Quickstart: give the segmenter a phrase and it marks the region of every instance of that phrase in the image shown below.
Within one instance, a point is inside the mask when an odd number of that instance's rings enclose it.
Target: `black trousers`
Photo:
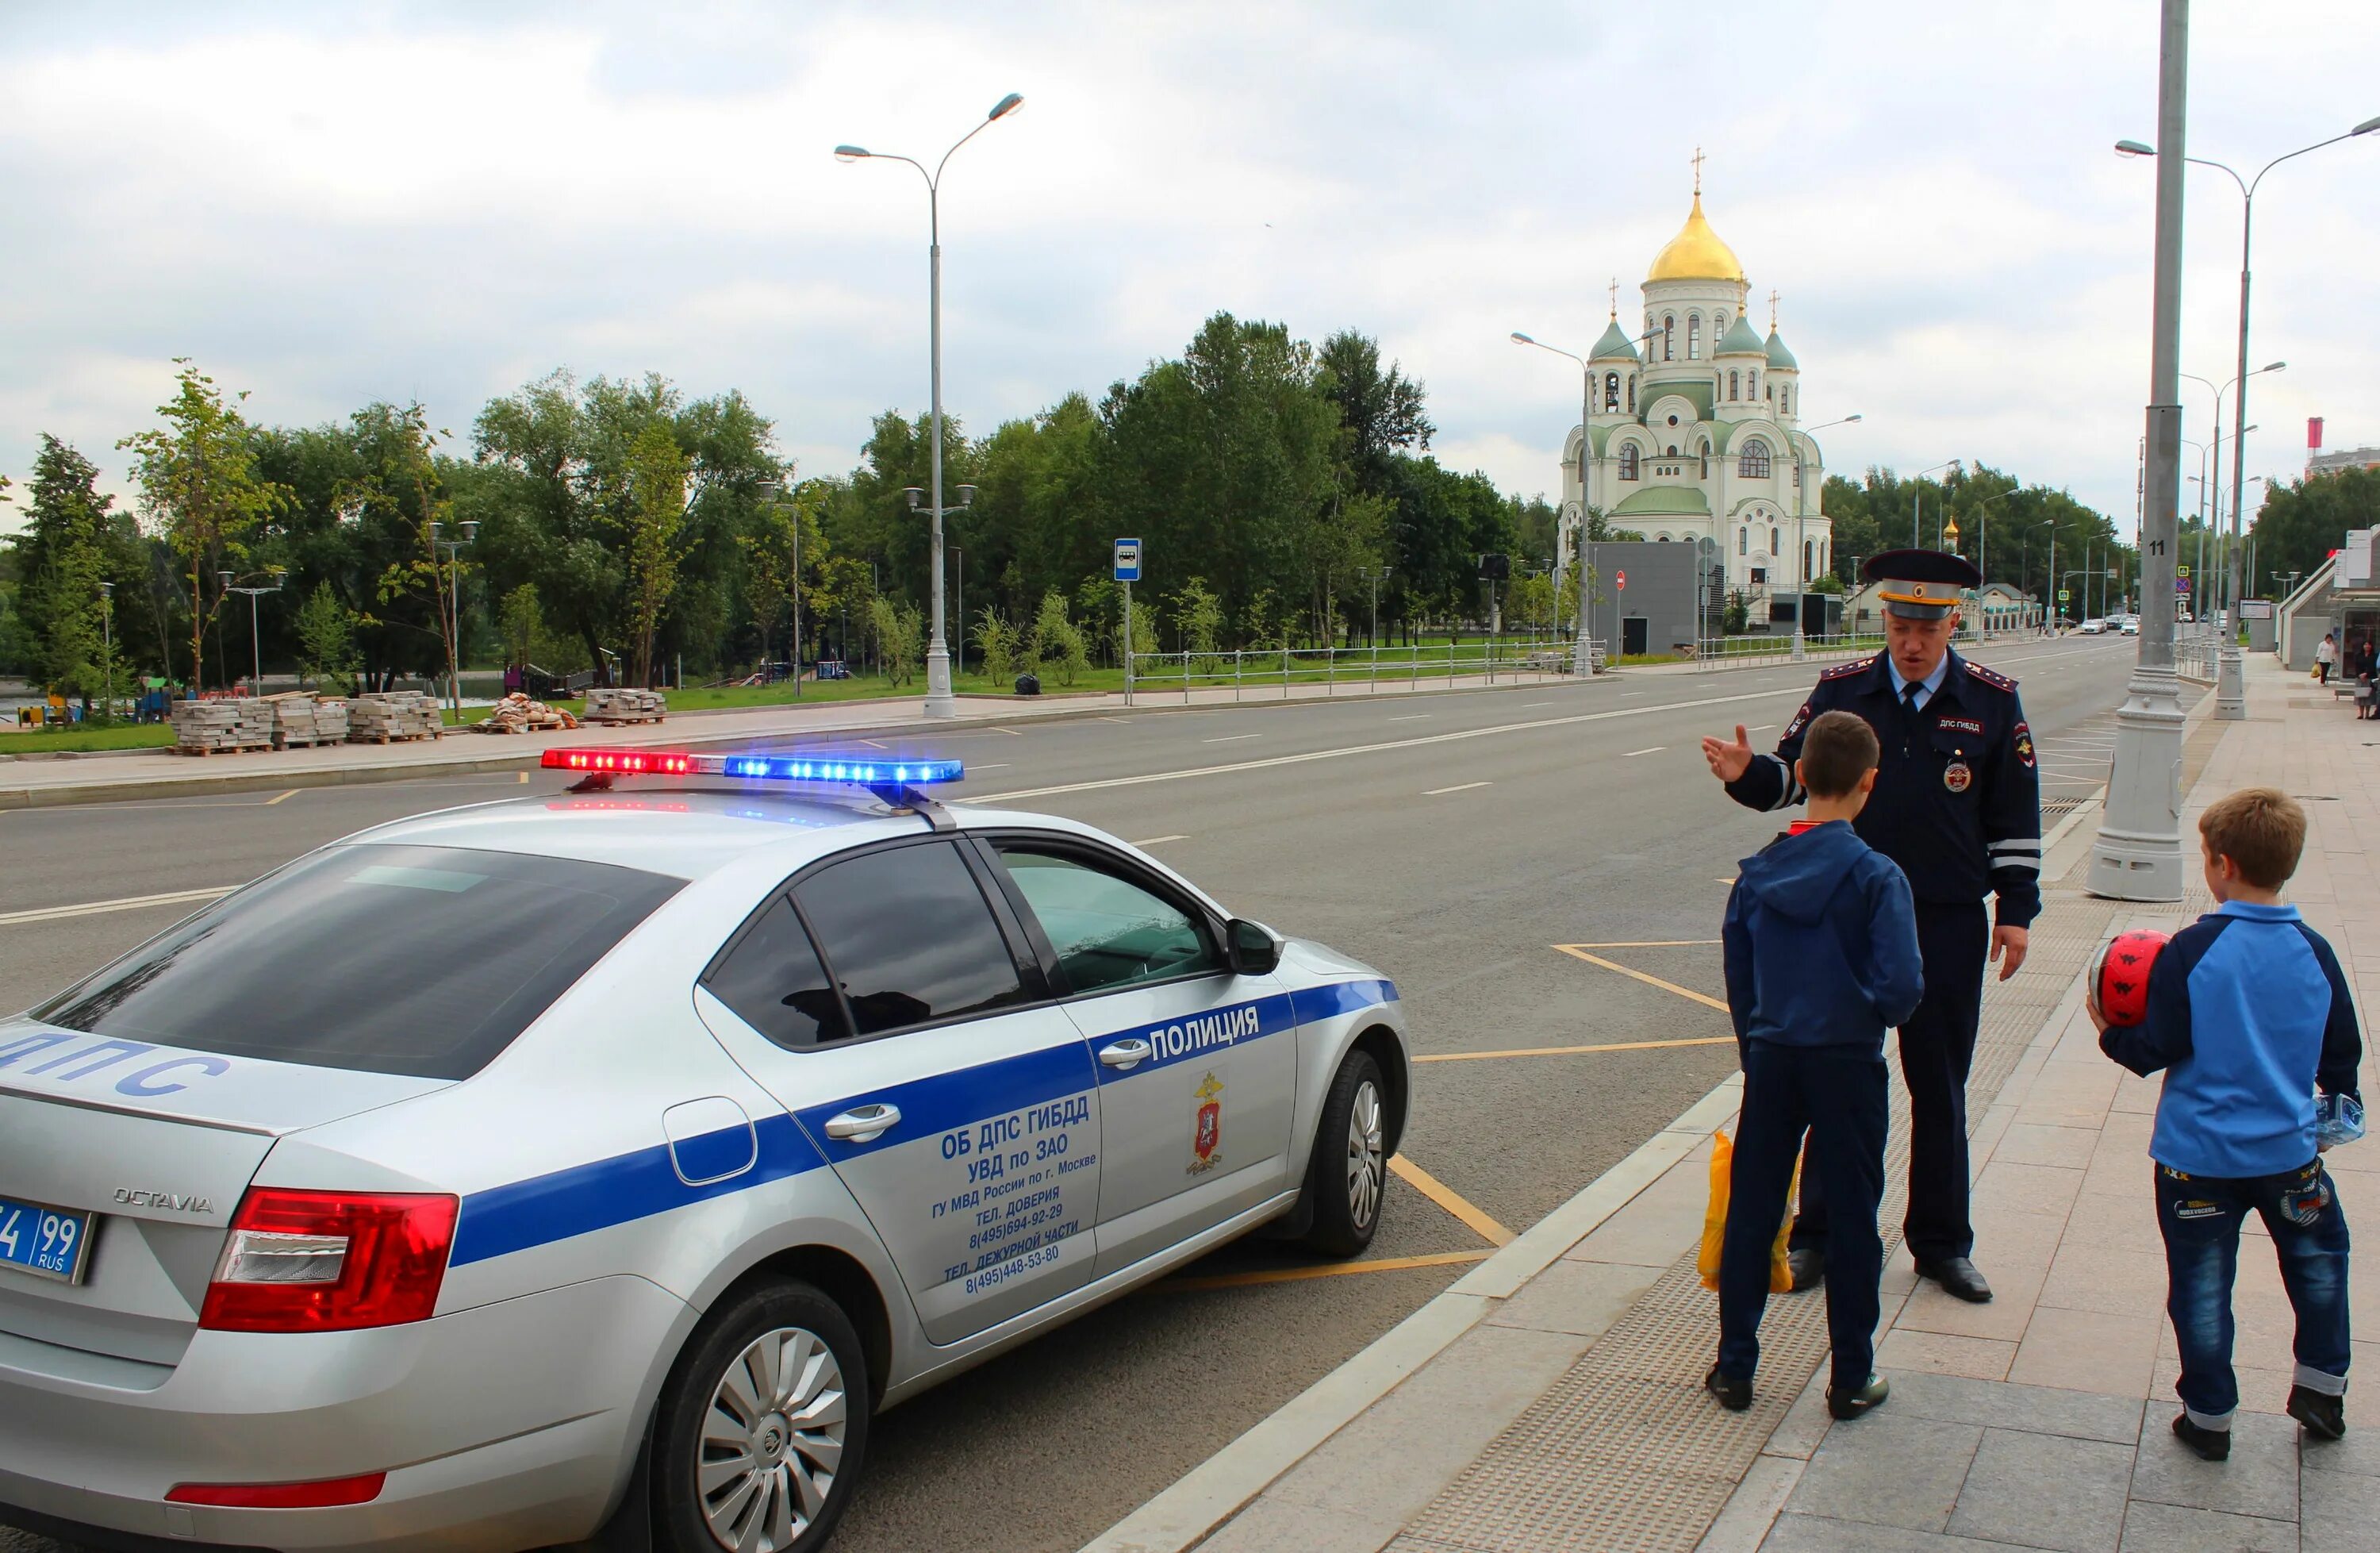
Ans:
[[[1919,903],[1914,907],[1925,979],[1924,999],[1899,1034],[1903,1080],[1911,1098],[1911,1160],[1903,1242],[1916,1259],[1929,1261],[1971,1255],[1974,1239],[1968,1210],[1970,1187],[1966,1087],[1974,1048],[1990,933],[1988,913],[1983,903]],[[1826,1246],[1829,1238],[1827,1178],[1805,1153],[1799,1209],[1790,1240],[1792,1249]]]
[[[1873,1336],[1878,1318],[1882,1251],[1876,1220],[1884,1180],[1884,1153],[1888,1117],[1888,1082],[1881,1055],[1852,1047],[1795,1047],[1752,1040],[1742,1055],[1746,1082],[1733,1156],[1718,1287],[1721,1329],[1717,1366],[1731,1378],[1751,1379],[1759,1360],[1758,1330],[1769,1290],[1769,1250],[1782,1219],[1795,1156],[1806,1131],[1809,1156],[1803,1173],[1804,1204],[1818,1181],[1836,1208],[1826,1241],[1828,1266],[1826,1289],[1836,1388],[1864,1386],[1873,1366]]]

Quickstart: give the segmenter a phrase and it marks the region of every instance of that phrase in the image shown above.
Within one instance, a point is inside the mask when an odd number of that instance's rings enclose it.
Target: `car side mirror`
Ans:
[[[1226,926],[1230,967],[1236,974],[1269,975],[1279,965],[1284,942],[1281,935],[1261,923],[1234,918]]]

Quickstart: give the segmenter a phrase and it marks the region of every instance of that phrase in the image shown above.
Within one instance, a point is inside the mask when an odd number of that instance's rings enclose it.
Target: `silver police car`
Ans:
[[[553,751],[547,764],[674,779],[410,817],[313,852],[221,900],[0,1030],[0,1522],[98,1546],[520,1548],[569,1541],[718,1550],[816,1548],[830,1535],[863,1467],[872,1413],[1254,1229],[1351,1255],[1373,1237],[1409,1096],[1407,1040],[1394,986],[1363,963],[1236,918],[1165,865],[1086,825],[932,801],[922,784],[956,765]],[[862,786],[787,789],[805,776]]]

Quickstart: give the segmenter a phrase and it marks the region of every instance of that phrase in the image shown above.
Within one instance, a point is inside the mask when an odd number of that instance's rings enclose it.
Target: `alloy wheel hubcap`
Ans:
[[[1347,1191],[1351,1217],[1357,1229],[1367,1229],[1378,1212],[1383,1184],[1383,1149],[1382,1109],[1378,1090],[1371,1081],[1363,1082],[1354,1096],[1348,1132]]]
[[[824,1340],[805,1328],[786,1327],[764,1333],[731,1362],[716,1384],[705,1415],[695,1467],[696,1484],[707,1526],[719,1546],[732,1553],[779,1553],[815,1523],[838,1474],[847,1425],[844,1377]]]

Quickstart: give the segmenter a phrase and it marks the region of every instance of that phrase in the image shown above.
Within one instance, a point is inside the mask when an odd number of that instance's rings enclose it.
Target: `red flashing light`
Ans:
[[[627,751],[598,751],[550,749],[543,752],[540,763],[544,768],[633,775],[688,775],[696,769],[692,757],[682,753]]]
[[[385,1483],[385,1471],[349,1477],[302,1483],[258,1485],[181,1484],[166,1494],[167,1502],[237,1508],[293,1509],[334,1507],[367,1503],[378,1498]]]
[[[453,1195],[343,1192],[251,1187],[241,1201],[202,1307],[200,1323],[202,1329],[286,1333],[354,1329],[420,1321],[431,1315],[445,1271],[458,1204]]]

